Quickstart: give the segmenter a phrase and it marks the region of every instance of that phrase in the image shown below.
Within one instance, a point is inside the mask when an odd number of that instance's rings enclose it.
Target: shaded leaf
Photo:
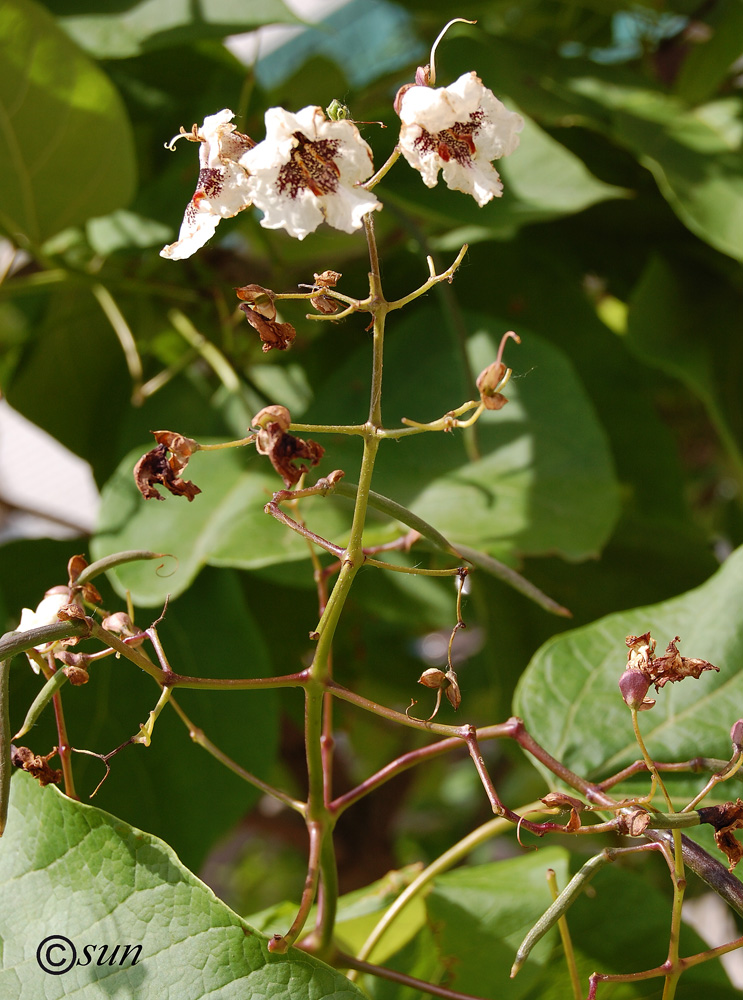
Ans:
[[[560,886],[568,880],[568,854],[563,848],[547,847],[537,852],[495,863],[461,868],[438,877],[427,899],[427,909],[434,928],[440,957],[448,970],[447,985],[459,991],[480,996],[498,996],[509,1000],[524,996],[535,983],[548,963],[556,937],[556,930],[549,933],[534,949],[529,962],[514,980],[509,979],[510,969],[521,939],[552,902],[546,878],[547,868],[555,870]]]
[[[127,547],[125,539],[158,539],[159,550],[174,555],[178,564],[172,575],[165,577],[134,564],[117,569],[111,577],[120,594],[129,589],[135,602],[149,607],[163,601],[167,594],[176,595],[187,589],[204,565],[229,566],[253,570],[279,562],[309,559],[307,541],[263,512],[273,493],[283,487],[281,480],[266,468],[267,463],[250,448],[196,453],[189,464],[189,473],[198,481],[203,492],[192,505],[175,498],[162,505],[144,501],[136,489],[131,472],[140,453],[128,455],[104,489],[99,529],[90,546],[96,558]],[[350,525],[350,507],[328,499],[309,498],[301,507],[310,529],[337,542]]]
[[[203,0],[196,6],[185,0],[141,0],[126,9],[93,13],[68,14],[66,10],[59,20],[63,28],[81,47],[100,58],[117,59],[135,56],[148,50],[225,36],[272,23],[299,23],[298,19],[281,0]]]
[[[509,347],[505,358],[516,374],[505,391],[511,402],[498,412],[486,412],[478,423],[476,437],[481,458],[469,462],[463,432],[423,434],[382,447],[375,474],[373,489],[409,507],[455,543],[459,542],[506,559],[519,555],[556,552],[574,560],[596,554],[609,537],[617,514],[618,499],[612,464],[603,432],[567,358],[556,348],[520,327],[522,345]],[[399,322],[391,319],[385,366],[385,424],[395,427],[403,416],[422,421],[435,419],[478,393],[462,369],[461,356],[440,316],[427,308]],[[364,372],[369,356],[364,348],[329,378],[306,420],[325,418],[346,422],[365,419]],[[503,326],[497,319],[468,314],[467,323],[472,333],[467,342],[471,371],[478,372],[494,360]],[[326,462],[348,469],[349,444],[338,440],[328,451]]]
[[[44,9],[31,0],[7,0],[0,10],[0,134],[6,153],[0,161],[0,223],[12,239],[37,246],[63,229],[125,206],[132,196],[135,183],[135,162],[130,124],[120,98],[106,75],[73,44]]]
[[[683,654],[708,659],[720,668],[719,673],[706,673],[699,680],[689,679],[659,691],[656,707],[640,716],[641,732],[652,757],[662,761],[683,760],[699,755],[727,759],[731,751],[729,729],[740,713],[738,708],[743,692],[743,674],[739,668],[743,652],[743,634],[740,629],[738,608],[743,597],[743,549],[737,550],[708,582],[690,592],[656,605],[610,615],[594,623],[546,642],[533,658],[519,684],[514,701],[514,712],[523,717],[530,732],[548,751],[573,770],[589,778],[605,777],[641,756],[633,735],[629,711],[623,701],[617,684],[626,660],[625,636],[650,631],[663,643],[679,635]]]

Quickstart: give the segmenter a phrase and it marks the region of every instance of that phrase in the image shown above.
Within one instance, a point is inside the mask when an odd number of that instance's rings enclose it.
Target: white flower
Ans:
[[[237,131],[231,121],[234,116],[232,111],[225,109],[216,114],[205,118],[201,130],[195,126],[190,134],[181,129],[181,135],[175,137],[166,148],[171,148],[177,139],[183,137],[200,143],[199,152],[200,170],[196,190],[186,210],[177,241],[163,248],[161,256],[172,259],[183,259],[190,256],[210,239],[222,218],[233,217],[251,204],[247,170],[238,162],[240,156],[254,145],[253,140]]]
[[[382,207],[374,195],[355,185],[371,176],[373,169],[372,152],[352,122],[345,120],[329,121],[320,107],[307,106],[294,115],[281,108],[270,108],[265,115],[266,139],[240,157],[240,163],[249,171],[253,203],[265,213],[260,225],[270,229],[284,228],[291,235],[301,240],[325,221],[333,227],[349,233],[360,228],[364,214]]]
[[[436,185],[440,169],[448,188],[472,195],[481,207],[502,192],[503,186],[491,161],[510,154],[517,148],[523,123],[521,116],[508,110],[483,84],[474,71],[463,75],[449,87],[436,89],[414,85],[407,88],[401,96],[399,112],[402,124],[399,143],[401,151],[409,163],[421,173],[424,182],[429,188]]]
[[[64,606],[69,603],[69,593],[67,587],[55,587],[48,590],[34,612],[28,608],[22,608],[21,619],[16,631],[23,632],[46,625],[54,624],[58,622],[57,612]],[[42,653],[53,647],[54,643],[44,643],[34,648]],[[30,659],[33,669],[38,673],[38,666]]]

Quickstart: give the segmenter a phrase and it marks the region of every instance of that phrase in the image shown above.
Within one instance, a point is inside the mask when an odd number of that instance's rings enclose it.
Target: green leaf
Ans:
[[[700,755],[728,759],[730,752],[729,730],[739,716],[743,687],[743,673],[739,668],[743,654],[743,635],[739,627],[739,610],[743,595],[743,547],[730,556],[715,575],[702,586],[658,605],[617,613],[548,641],[533,657],[517,689],[513,708],[539,743],[572,770],[590,779],[608,776],[641,756],[633,734],[629,711],[616,686],[626,662],[625,636],[650,632],[657,642],[659,654],[674,636],[681,636],[680,652],[685,656],[707,660],[720,668],[719,673],[706,672],[699,678],[666,685],[657,695],[656,707],[639,715],[641,731],[652,758],[663,761],[684,760]],[[550,774],[547,780],[554,786],[557,780]]]
[[[456,958],[446,984],[456,990],[481,996],[496,996],[509,1000],[521,997],[535,984],[548,961],[556,938],[556,930],[551,931],[534,949],[529,962],[513,981],[508,978],[520,941],[552,902],[546,878],[547,868],[553,869],[561,886],[568,880],[568,853],[560,847],[547,847],[537,852],[499,862],[457,869],[437,878],[426,902],[430,920],[435,928],[439,952],[445,966]]]
[[[44,9],[31,0],[7,0],[0,10],[0,135],[5,153],[0,162],[0,223],[12,239],[36,246],[66,228],[125,206],[132,196],[135,184],[135,162],[131,129],[121,99],[105,74],[74,45]]]
[[[596,971],[608,974],[620,974],[652,968],[662,963],[667,955],[670,906],[670,897],[655,887],[648,868],[639,872],[611,865],[603,868],[591,882],[589,892],[582,894],[568,911],[567,916],[580,981],[587,993],[589,976]],[[730,983],[719,961],[711,960],[688,969],[679,980],[675,995],[678,1000],[733,1000],[741,994]],[[528,1000],[565,1000],[572,992],[562,949],[556,950],[538,985],[528,994]],[[663,978],[640,982],[601,984],[598,991],[613,1000],[662,1000]],[[687,956],[706,950],[708,946],[682,922],[680,954]],[[573,869],[577,867],[585,858],[573,859]],[[647,855],[644,864],[656,867]],[[528,961],[517,979],[530,967]],[[562,879],[558,879],[559,888],[565,888]]]
[[[676,93],[691,103],[696,103],[711,98],[730,72],[741,51],[741,39],[743,35],[743,2],[739,0],[723,0],[706,9],[703,22],[711,28],[709,37],[689,46],[675,84]]]
[[[618,496],[611,459],[602,429],[567,357],[541,338],[520,328],[522,344],[508,344],[506,360],[516,373],[505,390],[510,402],[503,410],[485,412],[475,431],[481,458],[468,462],[463,434],[426,433],[382,446],[372,489],[407,506],[452,541],[482,549],[504,560],[522,555],[557,552],[572,560],[595,555],[607,540],[618,513]],[[385,362],[384,417],[386,426],[398,426],[403,416],[420,421],[434,420],[478,393],[462,370],[461,354],[441,315],[424,308],[400,321],[391,316]],[[320,390],[306,420],[325,418],[335,421],[364,421],[366,400],[359,391],[369,357],[365,347],[337,370]],[[495,359],[501,332],[507,327],[497,319],[467,314],[469,365],[476,374]],[[328,457],[334,466],[349,469],[350,445],[339,440]]]
[[[120,567],[110,578],[121,595],[130,590],[135,603],[151,606],[162,602],[168,594],[177,595],[184,592],[204,565],[227,566],[253,570],[276,563],[310,558],[306,540],[263,512],[273,492],[283,487],[279,480],[252,448],[197,453],[191,460],[186,475],[204,491],[191,503],[169,495],[164,503],[143,500],[134,483],[132,469],[144,450],[128,455],[104,489],[98,533],[90,544],[94,559],[128,547],[127,539],[138,538],[144,546],[146,538],[156,543],[155,551],[171,553],[178,563],[172,573],[162,576],[138,563]],[[301,508],[312,530],[335,541],[348,530],[350,505],[320,498],[309,498]]]
[[[196,7],[187,0],[141,0],[122,11],[59,16],[59,23],[81,47],[99,58],[116,59],[131,57],[149,50],[212,38],[219,38],[272,23],[299,24],[300,20],[279,0],[203,0]]]
[[[0,885],[5,887],[0,904],[0,931],[4,944],[0,991],[4,997],[76,995],[86,1000],[110,993],[158,997],[179,995],[180,1000],[195,1000],[213,994],[223,1000],[262,996],[288,1000],[304,997],[350,1000],[363,996],[343,975],[305,954],[292,949],[284,956],[269,954],[266,939],[239,918],[182,864],[168,845],[98,809],[66,798],[55,787],[40,788],[29,776],[19,772],[12,781],[9,828],[0,844]],[[64,975],[44,975],[36,957],[39,945],[51,935],[63,935],[74,946],[81,965],[75,965]],[[103,964],[100,948],[106,944],[110,952],[118,945],[143,946],[133,966],[129,960],[113,965]],[[57,962],[70,955],[69,947],[49,954]],[[91,964],[85,964],[87,945],[94,946]]]
[[[588,100],[600,118],[608,119],[607,133],[634,152],[640,162],[651,171],[661,192],[684,224],[699,237],[722,252],[743,261],[743,122],[743,101],[738,97],[728,97],[690,110],[679,100],[659,92],[623,83],[612,84],[597,78],[575,78],[568,86],[575,95]]]
[[[498,162],[497,167],[504,179],[504,183],[518,198],[519,208],[527,218],[538,219],[556,218],[578,212],[601,201],[614,198],[629,197],[630,191],[602,182],[592,175],[581,159],[552,137],[526,116],[519,147],[513,155]]]
[[[261,795],[190,739],[188,729],[167,705],[157,720],[150,746],[130,745],[109,760],[111,771],[95,797],[96,804],[168,841],[188,866],[197,870],[212,845],[232,828]],[[269,652],[256,622],[246,605],[235,572],[207,572],[188,592],[170,603],[157,630],[172,669],[188,675],[222,677],[271,676]],[[91,667],[91,682],[81,687],[66,686],[61,695],[70,739],[74,747],[106,754],[136,734],[157,702],[160,690],[142,671],[125,659],[110,657]],[[277,754],[279,701],[276,692],[201,692],[185,690],[174,693],[178,704],[201,730],[228,756],[260,778],[269,780]],[[106,773],[103,762],[87,755],[73,754],[73,768],[78,794],[86,800]],[[20,741],[43,754],[56,742],[52,706],[47,707],[39,723]],[[18,731],[30,701],[29,682],[11,693],[12,732]],[[13,673],[18,684],[30,672],[23,656],[14,660]],[[136,617],[139,627],[146,628],[152,616],[140,612]],[[209,800],[209,810],[200,815],[197,802]],[[37,691],[42,678],[34,678]]]
[[[109,432],[118,426],[128,407],[131,384],[116,336],[91,291],[69,282],[48,295],[41,293],[39,299],[47,308],[35,325],[35,339],[29,346],[6,389],[8,401],[27,418],[45,430],[76,454],[91,462],[98,476],[104,478],[111,474],[113,456],[101,444],[101,424],[104,419]],[[65,420],[59,420],[60,407],[73,400],[75,405],[66,405]]]
[[[655,258],[650,262],[634,292],[630,308],[627,340],[641,359],[680,379],[703,403],[737,474],[739,483],[743,484],[743,453],[739,442],[743,439],[743,416],[740,405],[740,373],[743,368],[743,348],[739,334],[743,295],[713,272],[701,274],[699,265],[673,264],[661,258]]]

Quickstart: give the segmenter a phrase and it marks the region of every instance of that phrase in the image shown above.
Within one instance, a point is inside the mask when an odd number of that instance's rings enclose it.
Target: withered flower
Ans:
[[[501,409],[509,401],[501,392],[510,379],[512,370],[505,365],[502,360],[506,343],[509,339],[513,339],[517,343],[521,343],[520,337],[513,331],[507,331],[501,338],[496,360],[483,370],[477,378],[476,383],[482,403],[486,409],[495,410]]]
[[[502,362],[494,362],[481,372],[476,381],[481,400],[487,410],[500,410],[509,400],[498,390],[506,381],[507,368]]]
[[[63,672],[72,686],[79,686],[88,682],[89,676],[87,665],[90,660],[88,655],[64,651],[57,654],[56,658],[65,664],[63,668]]]
[[[75,586],[78,578],[83,571],[88,566],[88,562],[83,555],[74,555],[68,562],[68,568],[69,588],[72,593],[81,592],[84,600],[90,603],[99,604],[102,602],[102,597],[96,587],[91,583],[85,583],[81,588]]]
[[[651,683],[658,692],[668,682],[677,682],[689,677],[699,678],[702,672],[713,670],[719,672],[719,668],[705,660],[682,657],[677,648],[680,639],[677,635],[669,644],[663,656],[655,656],[656,641],[647,632],[639,636],[631,635],[626,637],[625,641],[629,651],[627,667],[621,677],[619,683],[623,698],[630,707],[639,710],[651,709],[656,702],[644,698]]]
[[[456,673],[450,668],[445,672],[437,668],[429,668],[423,672],[418,681],[422,685],[439,691],[434,716],[439,707],[440,693],[444,693],[454,709],[458,709],[461,703],[461,694]]]
[[[263,344],[263,351],[268,353],[271,349],[286,350],[296,337],[296,331],[291,323],[276,322],[275,292],[255,284],[250,284],[236,289],[236,294],[242,301],[239,307],[244,313],[247,320],[257,331]]]
[[[310,470],[303,464],[296,466],[291,463],[301,459],[307,459],[311,466],[317,466],[324,453],[324,449],[316,441],[299,439],[287,432],[291,422],[290,413],[284,406],[275,405],[263,408],[251,421],[251,425],[260,427],[256,439],[256,449],[259,454],[267,456],[287,488],[293,487],[299,480],[301,476]]]
[[[655,658],[652,665],[654,674],[653,681],[657,691],[667,683],[680,681],[687,677],[699,678],[702,672],[710,670],[719,672],[719,667],[701,659],[681,657],[676,645],[681,639],[677,636],[667,646],[666,652],[663,656]]]
[[[318,294],[313,296],[310,300],[313,307],[319,312],[324,315],[330,315],[338,311],[341,303],[324,293],[326,289],[334,288],[341,276],[339,272],[328,269],[320,274],[314,273],[314,280],[315,278],[313,289],[317,289]]]
[[[137,487],[145,499],[165,500],[153,484],[160,483],[175,496],[185,496],[190,503],[201,491],[194,483],[181,479],[180,474],[186,467],[193,452],[199,448],[197,442],[174,432],[166,431],[157,431],[152,433],[158,442],[157,446],[142,457],[135,466],[133,474]],[[167,459],[170,451],[171,457]]]
[[[743,828],[743,801],[739,798],[734,802],[730,801],[719,805],[701,808],[698,811],[701,822],[712,825],[715,830],[715,841],[718,847],[727,856],[729,863],[729,872],[734,869],[743,856],[743,848],[734,835],[734,830]]]
[[[556,809],[560,811],[569,811],[571,815],[565,827],[566,832],[573,832],[580,828],[581,824],[579,813],[589,808],[580,800],[574,797],[561,792],[552,792],[541,798],[545,806]]]
[[[11,761],[14,766],[26,771],[39,781],[42,787],[52,783],[56,784],[60,782],[62,777],[62,770],[49,767],[48,761],[58,753],[56,746],[48,755],[38,755],[26,747],[17,747],[11,744]]]

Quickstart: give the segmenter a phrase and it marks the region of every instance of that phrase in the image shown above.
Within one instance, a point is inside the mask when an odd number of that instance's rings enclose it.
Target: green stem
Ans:
[[[469,854],[478,846],[493,837],[512,829],[512,824],[500,817],[486,822],[467,835],[442,854],[410,883],[397,898],[380,919],[358,952],[357,958],[361,961],[367,960],[376,946],[403,910],[435,877],[452,867]],[[541,808],[541,803],[535,802],[525,806],[523,811],[533,811]],[[356,979],[356,973],[352,972],[348,977],[352,980]]]
[[[10,725],[9,714],[9,680],[10,658],[0,661],[0,837],[3,834],[7,820],[11,772],[12,774]]]

